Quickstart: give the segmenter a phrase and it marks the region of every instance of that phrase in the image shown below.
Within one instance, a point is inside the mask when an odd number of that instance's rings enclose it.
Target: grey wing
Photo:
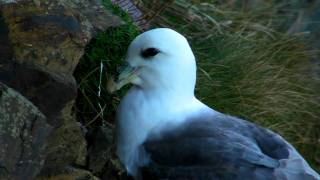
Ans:
[[[275,169],[274,174],[280,179],[301,180],[299,179],[314,180],[320,180],[319,174],[311,168],[307,162],[298,152],[294,147],[279,135],[267,129],[261,127],[249,122],[244,121],[252,131],[252,135],[260,148],[262,152],[270,157],[279,160],[279,168]]]
[[[163,132],[164,134],[159,138],[150,138],[144,145],[145,150],[150,156],[152,163],[147,167],[142,168],[145,177],[172,179],[274,179],[284,179],[288,178],[287,174],[282,172],[281,167],[285,164],[280,160],[288,159],[292,150],[292,146],[282,139],[279,135],[248,122],[229,116],[222,115],[220,116],[209,116],[197,118],[188,122],[183,125]],[[311,176],[301,173],[295,174],[289,178],[296,177],[306,179],[312,179]]]

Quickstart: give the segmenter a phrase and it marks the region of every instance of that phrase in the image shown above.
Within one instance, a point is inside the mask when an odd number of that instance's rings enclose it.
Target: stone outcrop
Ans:
[[[32,143],[27,140],[21,140],[21,132],[28,128],[36,127],[38,122],[44,126],[46,122],[52,126],[52,130],[46,141],[47,147],[45,157],[37,157],[31,162],[37,164],[37,168],[32,169],[25,166],[19,166],[19,170],[15,170],[14,165],[19,159],[12,159],[19,150],[12,151],[12,156],[5,156],[6,159],[0,159],[0,172],[7,174],[16,171],[18,176],[22,179],[29,179],[37,174],[45,159],[40,175],[49,175],[57,173],[73,165],[84,166],[86,156],[86,144],[84,132],[80,124],[76,121],[72,111],[74,100],[77,94],[77,88],[76,83],[72,75],[75,68],[84,52],[85,47],[97,33],[109,27],[122,24],[121,20],[106,10],[101,4],[100,0],[70,0],[66,1],[58,0],[0,0],[0,82],[8,86],[18,92],[33,104],[31,108],[39,110],[24,113],[34,112],[33,116],[37,116],[36,120],[32,119],[31,115],[24,119],[19,116],[12,117],[17,124],[8,124],[2,120],[12,113],[7,111],[0,115],[0,129],[20,129],[18,139],[24,143]],[[28,146],[30,152],[39,152],[45,137],[45,132],[49,133],[48,129],[44,128],[35,132],[34,139],[39,146]],[[9,108],[24,108],[22,103],[12,103]],[[1,108],[8,103],[0,99]],[[23,161],[33,154],[27,156],[21,155]],[[0,139],[0,147],[6,143]],[[16,148],[20,146],[8,145]],[[24,120],[24,123],[17,123]],[[27,171],[29,174],[22,173]]]
[[[51,129],[51,128],[47,122],[47,118],[29,101],[20,94],[14,90],[1,83],[0,84],[0,142],[1,146],[0,151],[0,179],[30,179],[39,173],[45,159],[45,141]]]

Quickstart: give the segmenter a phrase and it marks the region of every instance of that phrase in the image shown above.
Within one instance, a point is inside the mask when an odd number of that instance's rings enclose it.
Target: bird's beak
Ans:
[[[139,68],[130,66],[129,64],[128,64],[124,66],[120,72],[118,77],[116,78],[113,77],[108,80],[107,89],[110,93],[114,92],[120,89],[127,84],[133,82],[137,77],[138,79],[139,72]]]

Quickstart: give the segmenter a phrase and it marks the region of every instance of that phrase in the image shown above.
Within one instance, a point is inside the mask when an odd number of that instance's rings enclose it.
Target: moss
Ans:
[[[125,91],[125,89],[114,95],[109,94],[106,89],[106,84],[107,78],[116,73],[118,67],[122,64],[128,46],[135,36],[139,34],[137,27],[132,22],[129,16],[118,7],[111,4],[108,0],[104,0],[103,5],[108,9],[112,10],[114,14],[120,16],[127,24],[117,27],[108,29],[104,32],[100,33],[86,48],[86,52],[80,61],[75,72],[75,76],[79,86],[78,85],[79,94],[76,101],[77,107],[77,115],[81,122],[87,126],[94,125],[100,125],[107,122],[113,122],[114,113],[120,97]],[[98,96],[100,77],[101,79],[101,97]],[[100,66],[102,62],[104,67],[102,73],[100,73]]]

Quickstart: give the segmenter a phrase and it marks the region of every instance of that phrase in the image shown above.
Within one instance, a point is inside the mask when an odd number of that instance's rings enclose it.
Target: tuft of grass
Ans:
[[[130,17],[117,6],[112,5],[110,1],[106,0],[103,0],[103,5],[108,9],[112,10],[113,13],[121,17],[126,24],[118,27],[109,28],[104,32],[101,33],[94,39],[90,43],[86,48],[86,51],[84,55],[81,59],[78,65],[74,75],[78,83],[78,96],[76,102],[76,109],[78,120],[82,122],[86,127],[99,126],[107,124],[112,125],[116,108],[120,100],[119,97],[121,97],[125,91],[125,89],[112,95],[107,92],[106,85],[107,77],[113,74],[116,74],[117,70],[122,64],[128,46],[135,36],[139,34],[137,27],[133,23]],[[101,92],[99,97],[99,87]]]

